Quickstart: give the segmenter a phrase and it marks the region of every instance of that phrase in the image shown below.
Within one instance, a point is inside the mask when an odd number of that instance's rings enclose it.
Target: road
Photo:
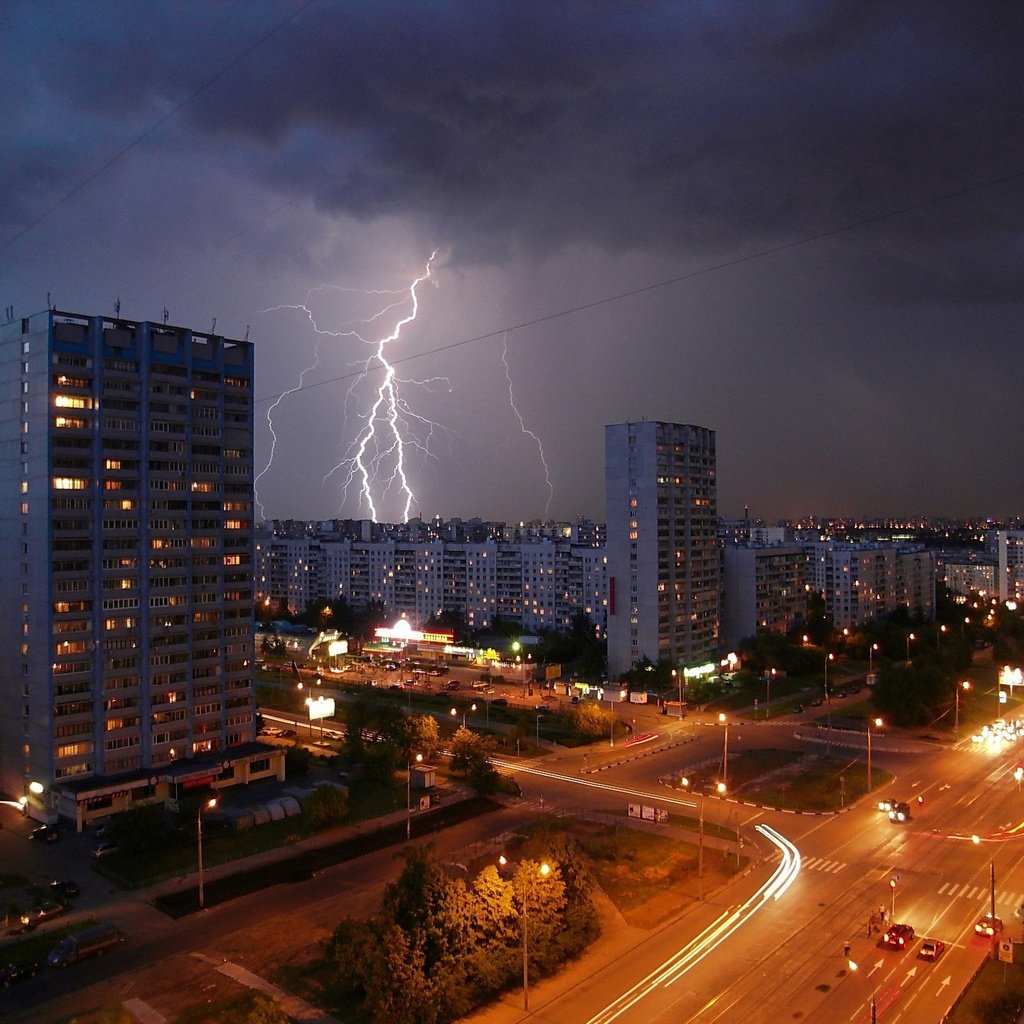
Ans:
[[[707,799],[706,818],[742,833],[751,868],[732,885],[647,933],[632,929],[617,938],[628,945],[603,962],[538,986],[531,1015],[554,1024],[643,1021],[766,1022],[797,1019],[828,1024],[866,1021],[872,995],[881,1021],[928,1024],[938,1021],[992,946],[972,933],[975,920],[989,907],[991,869],[995,875],[996,910],[1017,938],[1020,926],[1014,913],[1024,902],[1019,794],[1012,751],[992,752],[965,741],[953,749],[927,748],[927,752],[897,753],[876,744],[875,760],[896,776],[890,792],[905,799],[925,798],[908,824],[895,825],[867,802],[838,815],[802,816],[758,809],[727,800]],[[21,819],[0,833],[0,853],[13,867],[43,864],[42,875],[75,877],[83,885],[82,912],[120,924],[131,939],[116,956],[23,984],[7,996],[10,1021],[58,1021],[97,999],[152,989],[197,970],[194,951],[212,958],[237,958],[256,971],[273,947],[273,937],[300,931],[314,944],[343,916],[373,906],[381,886],[402,868],[392,851],[339,866],[310,882],[275,888],[178,922],[166,919],[139,898],[115,893],[84,869],[89,838],[72,836],[42,849],[20,836]],[[670,719],[638,709],[638,730],[660,733],[646,743],[593,748],[587,758],[567,752],[519,767],[525,797],[521,807],[433,838],[440,858],[459,860],[462,851],[539,813],[578,809],[618,813],[634,798],[693,814],[695,800],[658,782],[722,752],[721,728]],[[882,950],[877,932],[868,937],[869,918],[883,906],[891,913],[894,895],[888,881],[897,876],[895,918],[913,923],[918,936],[908,952]],[[731,746],[798,744],[795,721],[732,728]],[[948,948],[936,964],[916,958],[923,935],[942,939]],[[495,1018],[520,1019],[512,1001],[504,1001]]]

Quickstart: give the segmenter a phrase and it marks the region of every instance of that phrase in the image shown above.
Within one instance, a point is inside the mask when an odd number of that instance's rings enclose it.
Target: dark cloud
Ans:
[[[599,447],[601,421],[643,415],[705,421],[742,437],[769,426],[779,439],[776,451],[808,452],[815,433],[786,420],[787,403],[761,383],[802,393],[812,419],[833,386],[857,394],[868,417],[836,435],[845,459],[862,466],[860,439],[885,439],[878,375],[892,357],[917,380],[899,406],[911,447],[943,429],[933,410],[949,381],[971,381],[973,348],[1003,352],[1019,333],[1024,151],[1020,5],[794,1],[770,4],[541,2],[435,3],[256,0],[245,4],[94,2],[89,4],[31,3],[0,9],[0,55],[11,70],[0,82],[6,129],[0,140],[0,244],[24,232],[0,257],[20,309],[52,284],[90,309],[118,291],[204,319],[227,306],[239,332],[266,308],[322,283],[400,281],[438,244],[450,252],[445,286],[457,311],[444,316],[438,306],[416,342],[423,350],[649,283],[765,252],[772,255],[521,337],[527,375],[544,358],[566,375],[578,374],[594,397],[580,419]],[[307,340],[293,320],[291,341],[265,348],[271,380],[290,370]],[[600,474],[600,455],[564,457],[563,477]],[[927,353],[947,369],[941,379],[902,359],[901,352]],[[829,492],[847,509],[862,496],[838,478]],[[480,357],[478,372],[504,375],[492,346]],[[749,455],[742,469],[766,488],[763,463]],[[558,377],[551,371],[527,390],[527,405]],[[599,482],[587,484],[592,515],[600,515]],[[538,401],[533,414],[543,423],[552,406]],[[600,368],[629,387],[607,387]]]

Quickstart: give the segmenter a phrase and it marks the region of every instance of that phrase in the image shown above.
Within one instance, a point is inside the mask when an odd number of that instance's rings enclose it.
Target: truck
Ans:
[[[47,960],[50,967],[66,967],[89,957],[103,954],[123,941],[123,936],[114,926],[107,924],[99,924],[64,938],[49,954]]]

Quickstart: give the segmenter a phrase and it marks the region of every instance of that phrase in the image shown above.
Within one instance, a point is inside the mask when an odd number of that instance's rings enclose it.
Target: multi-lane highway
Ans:
[[[688,917],[662,932],[660,949],[640,949],[611,976],[606,971],[594,995],[605,1004],[582,1003],[580,988],[539,1011],[553,1021],[575,1020],[599,1022],[638,1020],[774,1022],[789,1018],[825,1022],[869,1020],[872,998],[878,1020],[925,1023],[940,1021],[994,942],[974,935],[974,925],[995,897],[996,913],[1005,923],[1004,937],[1021,938],[1017,910],[1024,905],[1019,784],[1015,779],[1013,749],[985,749],[967,741],[953,750],[915,746],[911,753],[876,752],[876,759],[897,776],[890,792],[912,803],[913,819],[897,825],[867,800],[839,815],[799,816],[709,800],[707,816],[760,832],[754,835],[764,863],[713,902],[720,916],[710,928]],[[617,789],[622,801],[642,792],[657,793],[655,781],[703,758],[705,746],[721,742],[710,735],[705,741],[632,760],[581,779],[573,763],[532,767],[524,774],[543,783],[550,805],[564,799],[587,804],[597,785],[605,802]],[[917,935],[904,952],[881,946],[881,910],[888,920],[911,923]],[[755,884],[772,885],[771,870],[784,868],[795,875],[760,914],[741,911],[760,896]],[[935,963],[918,957],[924,937],[939,939],[946,948]],[[766,825],[798,851],[765,848]]]
[[[978,746],[967,740],[954,749],[880,743],[874,759],[896,776],[886,793],[912,802],[913,818],[898,826],[866,801],[837,815],[796,815],[708,798],[705,818],[741,832],[750,867],[734,883],[653,930],[624,929],[615,954],[537,987],[531,1017],[557,1024],[609,1024],[613,1021],[773,1022],[798,1019],[826,1024],[867,1022],[873,997],[879,1021],[932,1024],[941,1018],[993,944],[974,935],[974,924],[993,899],[1008,936],[1021,937],[1017,909],[1024,905],[1023,832],[1014,750]],[[300,919],[324,933],[343,911],[337,894],[361,872],[378,881],[398,870],[391,854],[366,863],[340,866],[308,886],[288,888],[216,908],[203,919],[171,923],[140,903],[97,891],[92,901],[105,918],[121,920],[131,935],[123,953],[72,977],[48,993],[30,981],[16,999],[20,1020],[57,1020],[74,1005],[73,989],[106,976],[111,993],[117,990],[116,974],[162,955],[179,957],[194,949],[214,958],[240,946],[239,935],[261,921],[265,936]],[[487,829],[508,829],[507,815],[552,814],[568,808],[619,812],[635,800],[694,815],[695,799],[660,782],[722,751],[722,730],[649,714],[637,724],[655,735],[640,745],[593,748],[588,756],[564,752],[529,763],[507,761],[502,768],[516,772],[526,796],[521,807],[473,824],[441,841],[441,850],[484,839]],[[735,727],[729,742],[736,747],[802,744],[816,750],[805,726],[783,722]],[[916,937],[905,952],[884,950],[872,925],[881,910],[915,926]],[[941,939],[946,949],[935,963],[917,957],[923,937]]]

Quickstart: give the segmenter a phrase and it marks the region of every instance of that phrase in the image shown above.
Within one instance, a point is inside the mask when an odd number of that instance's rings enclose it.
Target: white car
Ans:
[[[117,852],[117,848],[110,840],[103,840],[95,844],[90,856],[94,859],[99,859]]]

